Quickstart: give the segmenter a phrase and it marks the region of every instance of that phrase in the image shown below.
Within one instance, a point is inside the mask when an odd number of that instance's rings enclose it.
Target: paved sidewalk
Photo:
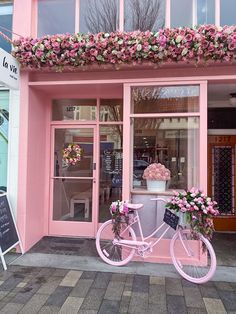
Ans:
[[[180,278],[173,278],[143,275],[88,271],[34,267],[28,267],[11,265],[6,272],[0,272],[0,313],[8,313],[12,314],[17,313],[27,314],[40,313],[62,313],[71,314],[75,313],[92,314],[99,313],[103,314],[124,313],[172,313],[176,314],[191,313],[236,313],[236,283],[212,281],[202,285],[196,285],[188,282]]]

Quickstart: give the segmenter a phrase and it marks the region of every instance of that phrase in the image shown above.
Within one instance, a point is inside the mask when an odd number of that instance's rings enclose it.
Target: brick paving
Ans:
[[[142,313],[149,314],[168,313],[179,314],[188,313],[192,314],[203,313],[215,314],[218,313],[236,313],[236,283],[226,282],[215,282],[211,281],[202,285],[193,284],[183,279],[150,276],[144,275],[123,274],[103,272],[70,270],[50,268],[24,267],[19,266],[9,266],[8,270],[0,272],[0,313],[8,313],[12,314],[17,313],[23,314],[46,313],[85,314]]]

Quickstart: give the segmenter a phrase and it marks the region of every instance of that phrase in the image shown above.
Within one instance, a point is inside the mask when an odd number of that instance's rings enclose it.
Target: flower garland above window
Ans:
[[[146,61],[152,64],[156,64],[176,62],[193,63],[198,64],[210,62],[234,62],[236,49],[236,25],[230,26],[218,27],[214,25],[203,25],[197,28],[193,28],[183,27],[184,28],[161,29],[157,32],[152,32],[148,31],[120,32],[105,33],[101,32],[97,34],[75,34],[47,35],[41,38],[34,39],[29,37],[15,40],[13,44],[14,48],[12,54],[19,62],[21,66],[35,69],[44,68],[54,68],[62,71],[64,66],[74,68],[92,65],[114,65],[117,67],[123,64],[141,64]]]
[[[63,149],[62,153],[62,157],[67,166],[73,165],[77,165],[80,162],[82,154],[82,148],[77,144],[70,144],[65,148]]]

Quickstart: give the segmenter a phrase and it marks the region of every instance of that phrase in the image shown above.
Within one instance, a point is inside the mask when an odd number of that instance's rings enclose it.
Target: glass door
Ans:
[[[53,137],[53,146],[51,172],[51,211],[49,229],[50,235],[58,235],[95,237],[95,225],[96,215],[94,211],[96,199],[95,194],[96,175],[95,152],[94,140],[95,126],[85,126],[83,125],[78,127],[68,126],[53,127],[52,131]]]

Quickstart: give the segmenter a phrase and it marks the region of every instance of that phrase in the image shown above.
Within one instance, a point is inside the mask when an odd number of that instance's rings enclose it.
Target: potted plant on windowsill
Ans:
[[[170,170],[160,163],[152,163],[154,164],[150,164],[144,171],[143,175],[143,179],[146,179],[147,185],[147,190],[149,191],[156,192],[165,191],[166,187],[166,181],[170,180]]]

